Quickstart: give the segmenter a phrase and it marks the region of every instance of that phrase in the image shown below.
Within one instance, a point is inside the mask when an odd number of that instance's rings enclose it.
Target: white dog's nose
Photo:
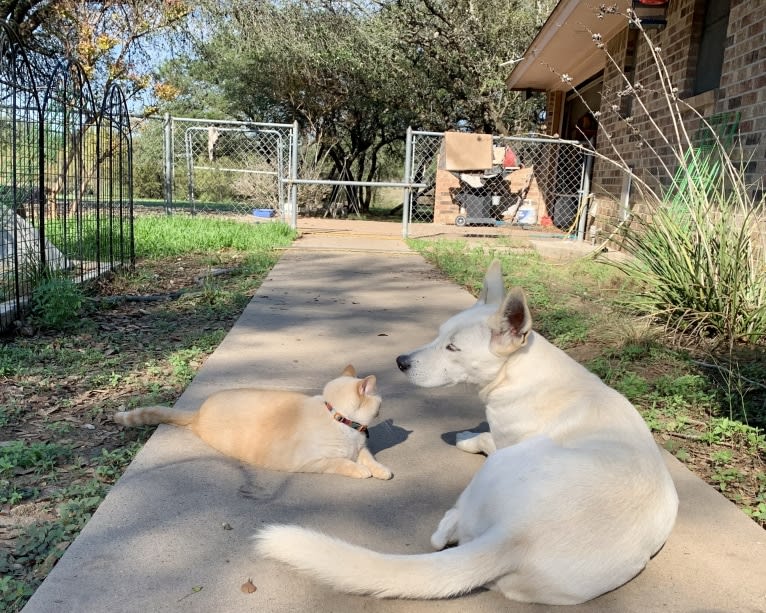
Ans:
[[[396,362],[398,367],[402,372],[406,372],[411,366],[411,363],[408,355],[401,355],[396,358]]]

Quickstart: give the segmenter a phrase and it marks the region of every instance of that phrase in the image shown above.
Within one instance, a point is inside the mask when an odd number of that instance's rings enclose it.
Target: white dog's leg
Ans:
[[[469,431],[465,431],[456,434],[456,447],[468,453],[483,453],[487,455],[493,453],[497,448],[490,432],[477,433]]]
[[[459,515],[457,508],[453,507],[445,513],[436,530],[431,537],[431,543],[435,550],[441,550],[449,544],[453,544],[457,542],[456,533]]]

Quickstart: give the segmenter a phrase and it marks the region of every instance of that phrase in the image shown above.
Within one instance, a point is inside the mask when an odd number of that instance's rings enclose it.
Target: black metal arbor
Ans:
[[[126,101],[119,85],[110,86],[98,105],[85,74],[76,62],[53,59],[25,50],[5,24],[0,24],[0,329],[4,329],[23,316],[36,283],[50,273],[61,274],[80,282],[117,268],[134,265],[131,131]]]

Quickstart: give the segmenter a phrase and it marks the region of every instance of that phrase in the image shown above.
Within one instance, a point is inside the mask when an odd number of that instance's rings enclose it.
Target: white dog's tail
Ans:
[[[436,599],[466,593],[512,571],[503,557],[503,539],[490,531],[467,543],[433,553],[409,555],[393,555],[378,553],[308,529],[289,525],[270,525],[255,534],[256,550],[262,556],[281,561],[341,591],[387,598]]]

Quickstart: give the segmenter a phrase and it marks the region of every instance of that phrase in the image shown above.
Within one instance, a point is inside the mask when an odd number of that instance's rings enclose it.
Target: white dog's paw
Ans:
[[[476,440],[481,434],[470,431],[464,431],[456,434],[456,446],[457,448],[469,453],[478,453],[477,444]]]
[[[446,512],[439,524],[437,529],[432,535],[430,540],[432,545],[435,550],[441,550],[450,544],[455,544],[457,541],[456,534],[459,515],[456,508],[452,508]]]
[[[435,551],[439,551],[445,548],[447,544],[447,540],[443,534],[438,531],[431,536],[431,544]]]
[[[456,435],[456,447],[468,453],[483,453],[487,455],[494,452],[496,448],[494,441],[490,432],[477,433],[469,431],[461,432]]]

